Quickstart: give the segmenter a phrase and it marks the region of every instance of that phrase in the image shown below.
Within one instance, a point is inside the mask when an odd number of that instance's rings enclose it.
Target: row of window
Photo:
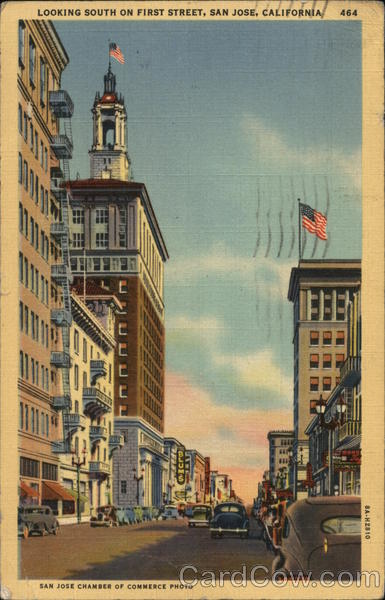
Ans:
[[[155,324],[156,327],[160,335],[162,335],[163,329],[163,327],[160,320],[157,315],[155,310],[146,292],[144,291],[143,290],[144,298],[143,297],[145,309],[148,311],[149,315]]]
[[[32,339],[40,343],[45,347],[48,348],[49,342],[49,327],[34,311],[30,310],[28,306],[19,301],[19,329],[27,335],[31,335]]]
[[[30,407],[22,402],[19,402],[19,429],[49,438],[50,429],[50,419],[48,414],[42,411],[39,414],[39,409],[32,407]]]
[[[87,271],[92,272],[96,272],[113,271],[117,272],[129,270],[128,261],[128,257],[97,257],[93,256],[87,258]],[[84,272],[84,258],[71,257],[71,270],[74,272]],[[130,269],[134,268],[132,265]]]
[[[327,369],[332,368],[332,354],[323,354],[322,359],[322,368]],[[320,356],[317,354],[310,354],[310,368],[315,369],[320,368]],[[344,354],[335,354],[335,368],[341,368],[344,362],[345,358]]]
[[[144,363],[146,367],[150,372],[152,376],[156,379],[160,386],[161,384],[161,373],[156,367],[154,363],[151,359],[150,357],[144,349],[143,352],[143,357]]]
[[[41,166],[47,173],[48,169],[48,148],[44,145],[43,140],[39,139],[38,131],[33,126],[32,120],[28,116],[23,110],[21,105],[19,102],[18,109],[18,123],[19,133],[23,136],[24,140],[29,146],[35,157],[40,163]]]
[[[24,256],[20,251],[19,253],[19,281],[32,291],[41,301],[48,305],[48,280],[42,275],[40,275],[39,270],[31,263],[29,263],[28,258]]]
[[[149,394],[145,391],[144,392],[144,404],[148,407],[160,418],[162,417],[162,410],[161,408]]]
[[[28,75],[30,84],[32,88],[35,88],[37,84],[37,73],[36,50],[36,45],[32,35],[29,35],[28,44]],[[41,106],[46,107],[48,95],[48,67],[43,57],[40,57],[39,70],[39,97]],[[19,22],[18,35],[18,54],[19,64],[21,68],[25,68],[26,62],[26,28],[24,22],[20,20]]]
[[[313,392],[318,392],[319,390],[320,382],[320,378],[318,377],[311,377],[310,380],[310,391]],[[322,380],[322,390],[325,391],[330,391],[332,388],[332,378],[330,377],[323,377]],[[336,379],[336,386],[340,382],[340,378],[338,376]]]
[[[19,203],[19,229],[30,242],[32,246],[36,249],[47,262],[49,261],[49,239],[42,228],[39,232],[39,225],[23,206],[22,203]]]
[[[47,218],[49,214],[49,199],[48,192],[41,184],[39,187],[39,178],[37,174],[35,174],[33,170],[29,168],[28,162],[24,159],[20,152],[18,155],[18,181],[29,194],[31,198],[35,203],[35,204],[40,206],[41,211]]]
[[[343,321],[345,318],[346,290],[341,288],[336,290],[328,289],[323,289],[313,288],[311,291],[311,320],[332,320],[333,312],[334,292],[335,294],[335,319]],[[321,310],[321,293],[322,295],[323,310]]]
[[[322,331],[322,343],[324,346],[328,346],[332,345],[333,339],[331,331]],[[310,346],[318,346],[320,341],[320,331],[310,331]],[[335,335],[335,345],[339,346],[343,346],[345,343],[345,331],[337,331]]]
[[[40,462],[36,460],[23,457],[20,457],[20,475],[26,477],[32,477],[39,478],[40,474]],[[57,481],[58,469],[57,465],[51,464],[52,463],[41,462],[42,470],[42,479],[48,480]]]
[[[151,424],[154,428],[160,431],[161,429],[161,427],[158,421],[151,416],[148,412],[144,410],[143,412],[143,416],[145,420]]]
[[[35,385],[40,387],[44,390],[48,392],[49,390],[49,369],[43,365],[40,365],[39,361],[31,357],[26,353],[20,350],[19,357],[19,377],[25,380],[30,382]]]
[[[161,267],[161,263],[157,256],[152,236],[148,228],[146,232],[146,224],[147,223],[143,222],[142,231],[140,231],[140,246],[143,252],[144,259],[154,279],[157,286],[159,286],[160,280]]]
[[[147,373],[146,369],[143,369],[143,381],[146,388],[160,401],[162,400],[161,391],[159,387],[155,384],[151,376]]]

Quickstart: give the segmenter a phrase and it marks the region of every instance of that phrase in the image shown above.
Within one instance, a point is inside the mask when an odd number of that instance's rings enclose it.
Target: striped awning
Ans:
[[[23,481],[21,479],[20,484],[20,494],[23,496],[27,496],[33,498],[38,498],[39,496],[38,492],[34,489],[32,488]]]
[[[42,492],[42,496],[43,500],[61,500],[74,501],[74,497],[70,495],[66,489],[56,482],[50,481],[43,481]]]

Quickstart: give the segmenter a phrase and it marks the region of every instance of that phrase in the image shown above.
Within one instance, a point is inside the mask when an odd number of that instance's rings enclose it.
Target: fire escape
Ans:
[[[58,133],[51,138],[51,150],[61,164],[61,168],[55,166],[51,171],[51,192],[59,202],[60,208],[60,221],[51,223],[51,235],[59,242],[61,249],[61,263],[51,265],[51,277],[62,289],[62,307],[51,310],[51,320],[61,329],[62,349],[51,353],[51,364],[61,370],[62,388],[62,395],[53,397],[53,407],[58,411],[62,411],[63,437],[61,441],[53,442],[53,451],[57,453],[71,453],[71,437],[78,428],[71,413],[72,404],[70,389],[70,370],[71,366],[70,349],[70,328],[72,321],[70,287],[72,280],[70,268],[69,243],[69,194],[63,183],[70,180],[69,160],[72,156],[73,145],[71,119],[73,112],[73,103],[68,93],[63,90],[49,92],[49,103],[52,113],[58,121]]]

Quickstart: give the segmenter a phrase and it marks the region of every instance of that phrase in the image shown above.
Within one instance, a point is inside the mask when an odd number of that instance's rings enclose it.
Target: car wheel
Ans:
[[[26,539],[29,537],[30,531],[28,526],[26,524],[23,528],[23,538]]]

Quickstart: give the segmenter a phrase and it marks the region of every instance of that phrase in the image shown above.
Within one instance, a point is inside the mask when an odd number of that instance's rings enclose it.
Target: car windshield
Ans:
[[[194,515],[199,514],[206,514],[208,509],[205,507],[198,507],[194,508],[193,511],[192,511]]]
[[[238,513],[242,513],[242,508],[238,506],[234,505],[224,505],[222,506],[217,506],[215,510],[216,513],[223,513],[227,512]]]
[[[340,516],[327,519],[321,523],[321,528],[324,533],[344,535],[359,535],[361,532],[361,520],[360,516]]]
[[[21,513],[22,512],[26,514],[44,514],[44,509],[40,508],[34,508],[30,507],[32,508],[27,508],[21,509]]]

